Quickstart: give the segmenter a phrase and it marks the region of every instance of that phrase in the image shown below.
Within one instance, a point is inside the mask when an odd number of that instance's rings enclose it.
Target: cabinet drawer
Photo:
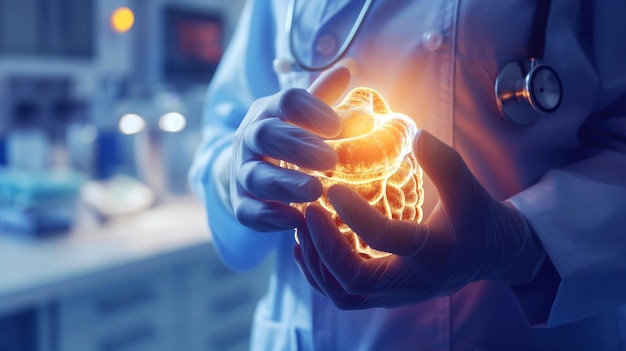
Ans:
[[[256,303],[261,297],[267,289],[267,276],[260,272],[255,271],[254,274],[239,274],[233,273],[218,278],[213,275],[214,269],[203,265],[198,265],[190,269],[189,294],[189,299],[183,303],[187,306],[183,307],[188,313],[189,318],[194,319],[208,317],[217,318],[234,310],[240,310],[244,305],[249,319],[252,318],[252,312]]]
[[[174,288],[172,278],[169,274],[155,275],[157,274],[129,280],[118,281],[63,298],[59,303],[58,315],[59,321],[59,327],[61,331],[95,330],[96,329],[140,319],[157,319],[167,321],[173,320],[174,308]]]

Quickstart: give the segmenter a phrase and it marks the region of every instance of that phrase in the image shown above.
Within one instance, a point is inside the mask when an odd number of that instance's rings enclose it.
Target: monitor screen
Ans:
[[[222,15],[218,12],[208,12],[204,10],[193,10],[188,8],[168,7],[165,11],[165,18],[164,73],[164,80],[169,83],[180,84],[191,84],[208,83],[211,79],[224,50],[223,45],[224,28],[222,22]]]

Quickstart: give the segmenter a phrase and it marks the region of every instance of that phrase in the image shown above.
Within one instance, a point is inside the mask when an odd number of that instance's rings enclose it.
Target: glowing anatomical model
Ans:
[[[356,251],[366,258],[384,257],[389,254],[371,248],[365,243],[339,218],[328,199],[327,190],[331,185],[340,183],[349,185],[388,218],[421,221],[422,217],[421,206],[423,202],[422,172],[413,153],[412,144],[417,129],[415,123],[405,115],[393,112],[377,91],[367,88],[358,88],[351,91],[343,101],[334,109],[342,120],[342,132],[334,139],[325,141],[337,152],[339,161],[333,170],[322,172],[302,169],[292,164],[281,162],[282,166],[315,176],[322,182],[324,189],[322,196],[314,202],[319,204],[331,213],[339,229],[348,239]],[[303,212],[310,203],[291,204]]]

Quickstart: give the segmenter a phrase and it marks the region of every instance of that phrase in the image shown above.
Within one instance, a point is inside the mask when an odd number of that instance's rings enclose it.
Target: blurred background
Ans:
[[[213,248],[204,209],[189,191],[186,174],[201,136],[202,110],[207,86],[229,40],[244,2],[239,0],[0,0],[0,351],[63,350],[89,351],[154,350],[247,350],[251,321],[256,302],[266,289],[269,261],[256,271],[236,275],[221,264]]]

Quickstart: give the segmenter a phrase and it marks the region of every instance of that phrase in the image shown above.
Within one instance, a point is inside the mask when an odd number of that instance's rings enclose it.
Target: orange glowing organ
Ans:
[[[322,195],[316,202],[330,212],[339,229],[348,239],[356,251],[366,258],[384,257],[390,254],[371,248],[364,242],[339,218],[329,201],[326,192],[331,185],[340,183],[349,185],[388,218],[407,220],[421,221],[422,217],[423,190],[422,185],[422,172],[413,153],[412,142],[417,130],[415,123],[408,117],[402,114],[392,112],[387,104],[377,91],[369,88],[356,88],[334,109],[342,120],[342,132],[334,139],[325,141],[337,152],[339,161],[337,166],[332,170],[323,172],[302,169],[295,165],[282,162],[282,166],[316,176],[322,183],[325,189]],[[303,212],[310,203],[291,204]]]

